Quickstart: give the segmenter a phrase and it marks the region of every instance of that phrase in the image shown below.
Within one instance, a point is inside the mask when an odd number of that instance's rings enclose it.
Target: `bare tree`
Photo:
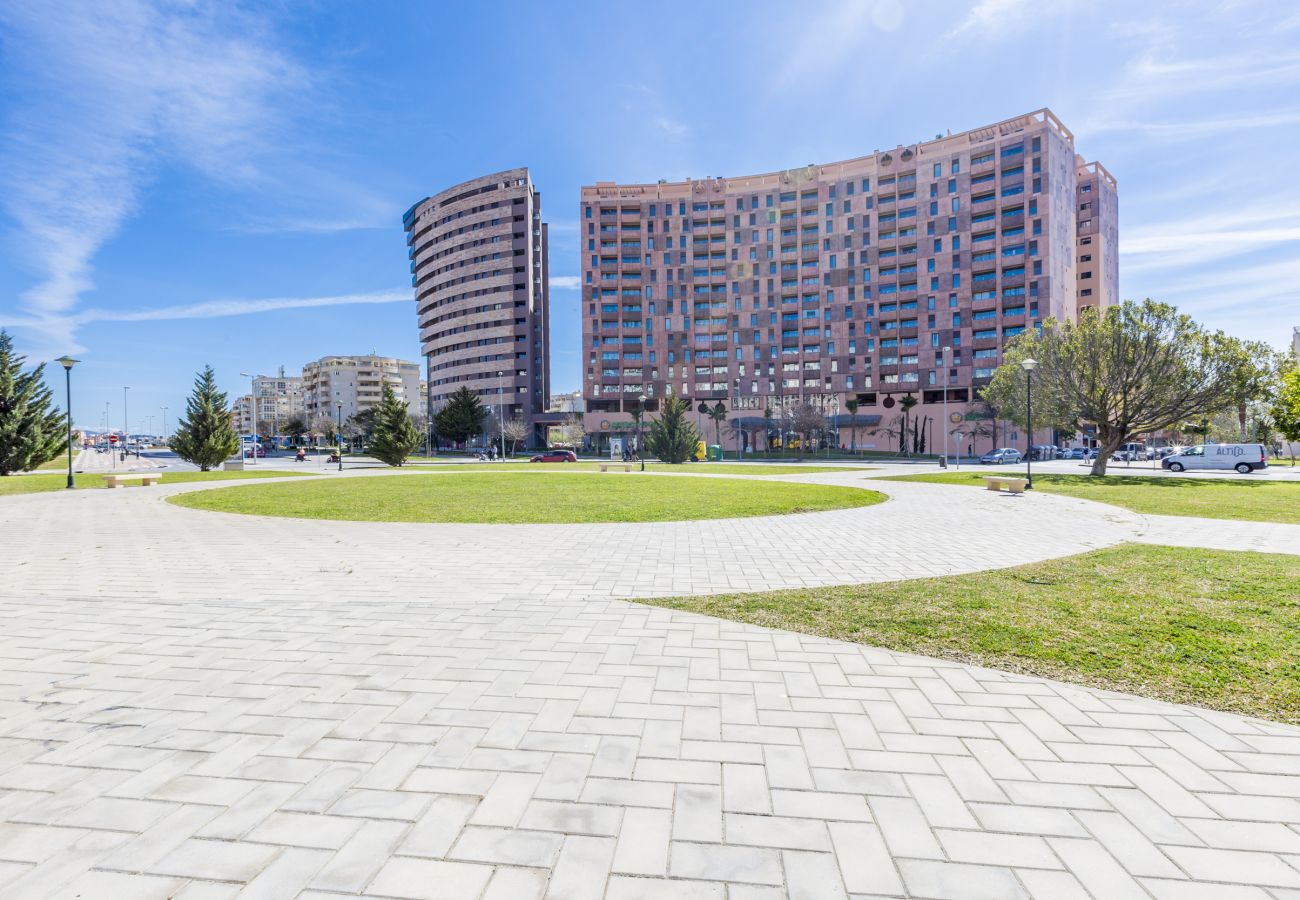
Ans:
[[[1227,408],[1236,402],[1234,342],[1220,332],[1209,333],[1171,306],[1149,300],[1139,303],[1129,301],[1099,313],[1094,307],[1085,311],[1077,324],[1047,320],[1041,334],[1027,330],[1006,349],[1003,362],[986,391],[991,401],[1000,406],[1006,418],[1026,426],[1026,373],[1020,363],[1031,357],[1038,362],[1033,374],[1033,424],[1081,430],[1094,425],[1100,447],[1091,474],[1104,475],[1108,460],[1127,440]]]
[[[814,435],[819,434],[825,430],[826,419],[822,409],[809,403],[799,403],[791,412],[791,429],[802,437],[800,456],[804,449],[811,441]]]
[[[531,429],[522,417],[517,416],[505,422],[502,430],[509,447],[509,454],[513,456],[519,443],[527,439]]]

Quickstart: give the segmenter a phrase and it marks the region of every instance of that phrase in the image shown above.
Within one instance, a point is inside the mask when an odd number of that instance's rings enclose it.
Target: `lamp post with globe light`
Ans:
[[[70,374],[73,366],[79,361],[68,356],[64,356],[57,360],[65,370],[66,406],[67,432],[67,460],[68,464],[66,489],[71,489],[75,487],[73,471],[72,440],[72,424],[70,382]]]
[[[1032,489],[1033,485],[1032,477],[1033,427],[1032,404],[1032,373],[1037,365],[1037,361],[1031,358],[1027,358],[1021,361],[1021,365],[1026,373],[1026,384],[1027,416],[1026,420],[1027,432],[1027,451],[1026,455],[1027,475],[1026,489]]]

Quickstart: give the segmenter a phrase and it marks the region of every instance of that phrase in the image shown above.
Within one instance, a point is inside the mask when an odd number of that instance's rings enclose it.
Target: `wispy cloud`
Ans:
[[[349,305],[387,304],[413,301],[413,295],[408,289],[317,297],[298,297],[255,299],[231,299],[145,309],[103,309],[91,308],[68,314],[61,320],[72,328],[96,322],[142,322],[205,319],[256,314],[276,311],[305,309]],[[30,327],[33,320],[20,316],[7,319],[0,315],[0,325]]]
[[[551,289],[564,290],[575,290],[579,289],[581,284],[580,277],[575,275],[569,275],[567,276],[551,276],[549,280],[549,286]]]
[[[74,312],[82,295],[93,288],[93,259],[137,208],[142,190],[166,163],[192,165],[212,178],[235,182],[256,180],[258,155],[277,134],[283,105],[308,81],[303,71],[275,47],[262,23],[225,4],[171,3],[124,0],[105,5],[87,0],[11,0],[0,7],[8,64],[24,86],[3,126],[4,151],[0,157],[0,202],[14,223],[36,284],[19,299],[28,327],[47,348],[77,350]]]
[[[1166,140],[1184,140],[1199,139],[1221,134],[1300,124],[1300,110],[1283,110],[1206,119],[1194,118],[1181,121],[1168,121],[1122,120],[1116,119],[1082,123],[1084,127],[1079,130],[1080,136],[1114,132]]]
[[[955,27],[945,35],[945,39],[963,36],[1002,37],[1019,30],[1032,22],[1032,17],[1041,17],[1045,12],[1058,11],[1066,5],[1065,0],[1059,0],[1051,4],[1036,3],[1031,0],[980,0]]]
[[[677,137],[683,136],[689,132],[689,126],[682,122],[666,116],[656,116],[653,121],[656,128],[662,132],[670,136]]]

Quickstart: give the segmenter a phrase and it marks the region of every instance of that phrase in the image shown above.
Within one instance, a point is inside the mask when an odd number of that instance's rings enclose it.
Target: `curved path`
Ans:
[[[513,598],[585,599],[747,591],[917,578],[1014,565],[1081,552],[1127,540],[1140,529],[1141,517],[1114,508],[1058,496],[1012,496],[946,486],[872,481],[865,472],[797,476],[794,480],[863,486],[889,494],[889,502],[865,508],[787,516],[672,523],[561,525],[453,525],[272,519],[186,509],[163,501],[173,493],[231,487],[239,482],[16,496],[0,502],[0,525],[14,555],[25,560],[5,588],[26,594],[95,596],[123,593],[164,598],[347,597],[353,602],[394,599],[435,602]],[[384,472],[346,474],[342,477],[391,477]],[[419,477],[457,477],[424,471]]]
[[[624,602],[618,596],[871,580],[1000,566],[1114,543],[1144,529],[1143,518],[1078,500],[884,482],[891,502],[864,509],[776,519],[628,526],[435,526],[266,520],[187,510],[160,501],[183,486],[0,498],[5,567],[0,592],[0,895],[20,897],[330,897],[602,900],[831,898],[1289,898],[1300,885],[1300,729]],[[798,477],[857,482],[862,473]]]

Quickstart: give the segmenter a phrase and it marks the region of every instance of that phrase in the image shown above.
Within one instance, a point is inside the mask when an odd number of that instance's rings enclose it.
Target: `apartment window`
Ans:
[[[942,163],[935,163],[933,166],[933,178],[940,178],[942,175]]]

